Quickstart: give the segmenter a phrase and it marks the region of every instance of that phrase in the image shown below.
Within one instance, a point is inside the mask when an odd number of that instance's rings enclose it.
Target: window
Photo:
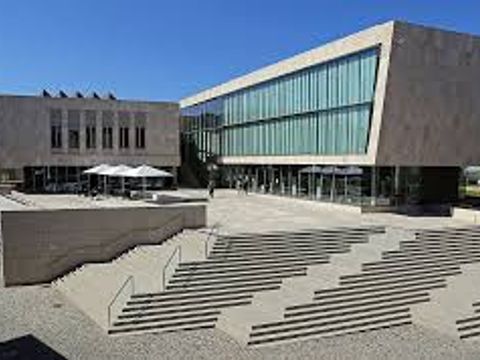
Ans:
[[[79,149],[80,141],[80,134],[79,130],[80,122],[80,114],[79,110],[68,110],[67,116],[68,122],[68,145],[70,149]]]
[[[145,149],[145,127],[143,127],[137,126],[136,129],[135,140],[136,138],[136,148],[141,149]]]
[[[96,112],[92,110],[87,110],[85,114],[86,136],[86,148],[89,149],[95,149],[96,147]]]
[[[129,148],[129,128],[127,127],[120,127],[119,130],[119,146],[122,150],[123,149]]]
[[[50,112],[50,118],[51,140],[51,148],[54,149],[58,149],[62,148],[62,111],[59,109],[51,109]]]
[[[124,111],[120,112],[119,112],[118,116],[119,120],[119,148],[121,149],[125,149],[129,148],[129,133],[130,117],[130,113]]]
[[[112,149],[113,147],[113,112],[109,111],[104,111],[102,114],[102,148],[105,149]]]
[[[146,114],[142,112],[139,112],[135,114],[135,147],[138,149],[145,149],[146,146],[145,141],[145,130],[146,118]]]

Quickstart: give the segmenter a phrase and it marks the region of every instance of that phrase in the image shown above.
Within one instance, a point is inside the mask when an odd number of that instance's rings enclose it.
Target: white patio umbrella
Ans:
[[[103,174],[110,177],[121,177],[122,194],[125,190],[125,177],[126,177],[125,173],[129,171],[133,170],[133,168],[129,166],[121,164],[110,168],[104,171]]]
[[[108,181],[108,177],[122,177],[122,194],[125,186],[124,181],[125,176],[123,174],[128,171],[134,169],[130,167],[122,164],[123,165],[109,166],[108,167],[101,169],[98,173],[98,174],[104,176],[104,181],[105,193],[107,193]]]
[[[113,167],[107,164],[101,164],[94,167],[88,169],[83,172],[84,174],[88,174],[88,181],[89,193],[90,191],[90,178],[91,174],[99,175],[103,175],[101,173],[106,171],[111,168]],[[104,180],[105,188],[106,186],[106,177]]]
[[[142,165],[128,171],[122,172],[123,175],[127,177],[142,178],[143,192],[144,194],[146,190],[146,182],[147,178],[158,178],[173,177],[173,175],[166,171],[162,170],[146,165]]]
[[[101,164],[96,166],[95,166],[84,171],[83,173],[86,174],[99,174],[99,173],[108,169],[112,167],[111,166],[107,164]]]

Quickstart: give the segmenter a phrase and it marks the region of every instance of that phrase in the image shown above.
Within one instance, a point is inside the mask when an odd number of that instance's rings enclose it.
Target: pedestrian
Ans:
[[[243,182],[243,188],[245,195],[248,195],[248,192],[249,180],[248,176],[245,176],[245,178]]]
[[[215,185],[213,180],[210,180],[208,184],[208,191],[210,198],[214,198],[214,195]]]
[[[242,187],[242,183],[240,177],[237,177],[235,182],[235,186],[237,190],[237,194],[240,195],[241,193]]]

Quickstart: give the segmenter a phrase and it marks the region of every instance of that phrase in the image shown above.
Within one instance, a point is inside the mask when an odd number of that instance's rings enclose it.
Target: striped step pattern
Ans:
[[[429,301],[432,290],[446,287],[446,278],[461,274],[460,265],[480,262],[480,227],[475,227],[416,231],[415,240],[401,240],[399,250],[382,252],[382,260],[363,264],[361,273],[340,276],[339,286],[317,290],[312,301],[308,303],[286,307],[284,311],[284,319],[280,321],[253,325],[248,343],[251,347],[308,338],[336,336],[351,333],[404,325],[412,323],[411,306]],[[476,320],[480,336],[480,315]]]
[[[120,334],[136,332],[161,332],[214,327],[222,309],[229,307],[250,304],[255,292],[279,289],[283,279],[306,275],[307,267],[311,265],[328,263],[331,254],[350,252],[351,244],[368,242],[370,234],[385,232],[383,227],[373,226],[351,228],[316,229],[293,232],[274,232],[266,234],[240,234],[233,236],[218,236],[207,259],[203,261],[182,262],[176,269],[167,286],[165,291],[160,292],[133,294],[110,328],[109,334]]]
[[[458,332],[461,339],[465,339],[480,340],[480,300],[472,304],[474,311],[474,315],[457,320],[456,323]]]

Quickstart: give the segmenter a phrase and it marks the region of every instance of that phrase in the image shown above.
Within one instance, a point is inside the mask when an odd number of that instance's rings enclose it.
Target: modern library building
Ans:
[[[266,67],[181,100],[182,155],[189,172],[207,181],[209,177],[226,186],[232,186],[240,181],[245,182],[255,191],[360,205],[365,208],[395,208],[400,209],[423,208],[452,203],[457,200],[461,167],[480,162],[480,100],[480,37],[393,21],[365,30]]]

